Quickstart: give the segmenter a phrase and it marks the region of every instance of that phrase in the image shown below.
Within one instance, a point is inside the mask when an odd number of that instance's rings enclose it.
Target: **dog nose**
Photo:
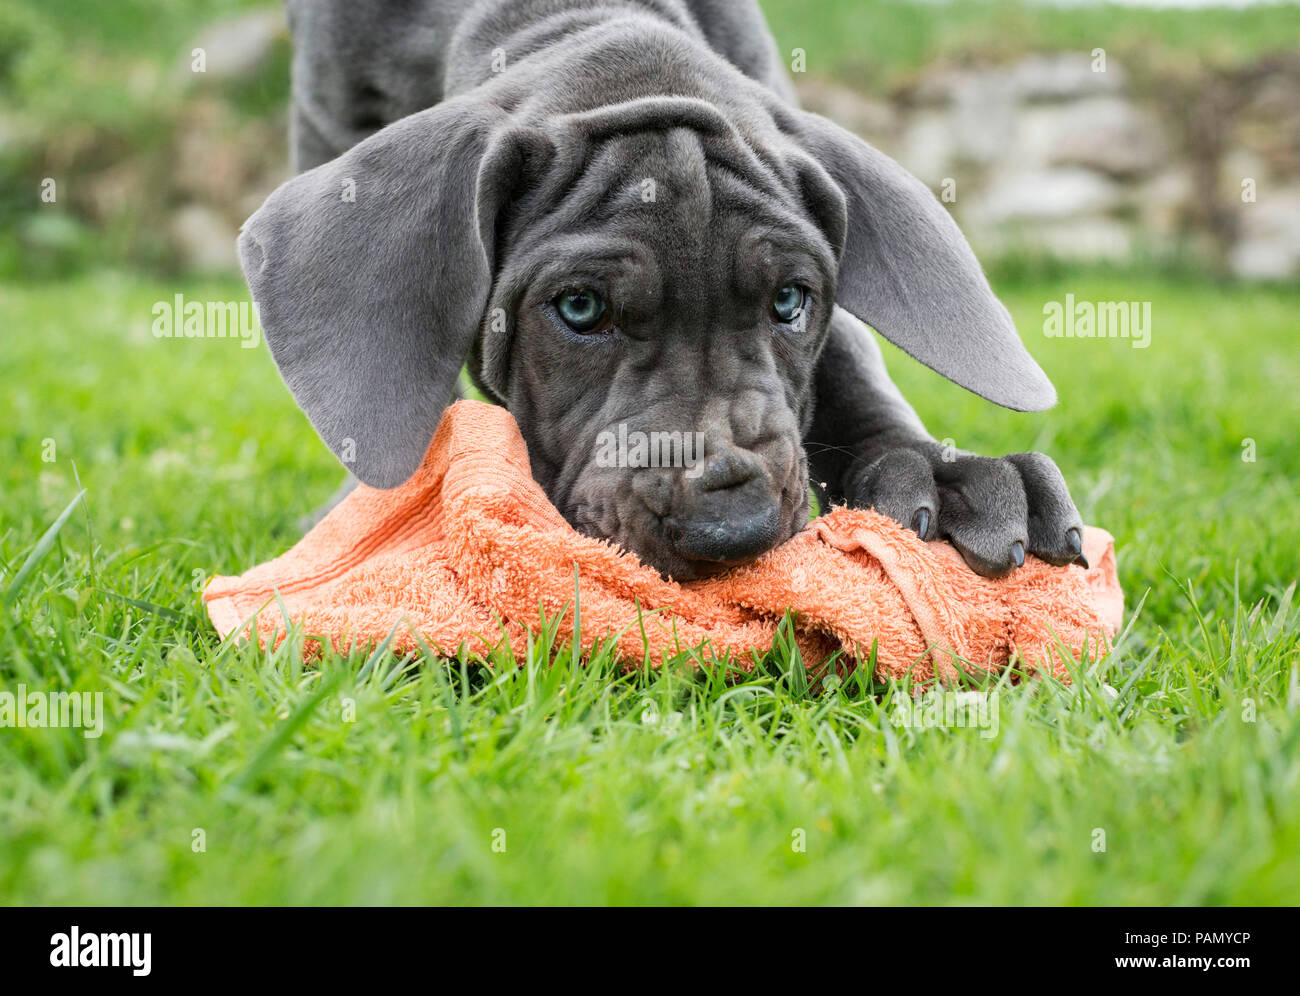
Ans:
[[[670,539],[677,552],[688,559],[730,565],[749,561],[774,546],[780,537],[780,503],[766,486],[764,473],[755,461],[735,450],[710,456],[698,478],[690,484],[676,513],[666,520]]]

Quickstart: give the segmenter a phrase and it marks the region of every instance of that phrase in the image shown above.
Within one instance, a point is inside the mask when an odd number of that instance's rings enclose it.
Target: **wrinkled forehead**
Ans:
[[[729,137],[705,133],[686,125],[606,135],[583,142],[580,150],[561,157],[567,168],[549,179],[551,188],[543,202],[523,215],[511,242],[518,251],[545,256],[549,266],[629,254],[679,280],[706,279],[716,288],[722,283],[742,292],[780,278],[792,265],[828,278],[833,268],[832,250],[802,204],[798,188],[777,166]]]

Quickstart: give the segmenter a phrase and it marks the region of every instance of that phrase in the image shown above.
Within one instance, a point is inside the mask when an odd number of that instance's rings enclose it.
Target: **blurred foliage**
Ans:
[[[190,45],[206,27],[249,9],[267,8],[265,0],[126,0],[90,5],[72,0],[15,0],[0,8],[0,277],[47,278],[67,275],[95,263],[126,261],[148,271],[166,272],[176,265],[160,232],[172,205],[167,174],[180,124],[199,96],[216,97],[237,116],[258,120],[283,107],[288,91],[288,45],[280,45],[255,78],[213,82],[188,72]],[[41,202],[41,183],[47,176],[59,181],[55,204]],[[125,204],[123,194],[148,191],[150,196]]]
[[[0,8],[0,277],[53,277],[79,271],[90,263],[126,263],[151,272],[172,272],[180,265],[163,232],[176,203],[170,172],[181,124],[192,119],[195,100],[217,98],[237,120],[268,122],[283,114],[288,90],[289,47],[281,43],[253,77],[219,82],[195,78],[187,69],[190,46],[207,28],[246,11],[277,6],[262,0],[126,0],[89,4],[81,0],[7,0]],[[937,60],[1006,59],[1031,50],[1102,48],[1133,66],[1228,67],[1274,50],[1300,49],[1300,20],[1293,5],[1264,5],[1247,9],[1151,10],[1111,4],[1066,7],[1013,0],[953,0],[947,3],[882,0],[761,0],[784,56],[802,47],[810,75],[832,76],[865,90],[884,92],[910,83],[921,67]],[[40,202],[40,183],[46,176],[60,179],[59,201],[53,206]]]
[[[1064,5],[1007,0],[816,0],[759,0],[785,56],[795,46],[806,49],[808,73],[833,76],[864,89],[882,91],[907,82],[919,68],[937,60],[1002,59],[1039,51],[1106,49],[1108,54],[1135,63],[1158,51],[1179,53],[1183,59],[1217,67],[1232,66],[1270,52],[1300,48],[1300,16],[1293,4],[1264,4],[1250,8],[1158,9],[1111,3]]]

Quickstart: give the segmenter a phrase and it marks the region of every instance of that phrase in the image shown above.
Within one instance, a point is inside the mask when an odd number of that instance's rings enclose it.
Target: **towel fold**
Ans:
[[[504,408],[464,400],[447,409],[419,471],[403,486],[386,492],[360,486],[288,552],[239,576],[214,578],[203,594],[212,623],[223,637],[242,627],[267,647],[285,637],[285,614],[304,629],[309,655],[327,641],[340,651],[381,642],[395,631],[394,648],[416,650],[416,632],[433,648],[454,655],[461,646],[484,656],[505,639],[520,653],[544,613],[565,640],[574,636],[575,569],[581,646],[587,651],[609,640],[628,666],[653,665],[705,644],[746,671],[770,647],[786,609],[796,610],[794,634],[811,669],[838,652],[842,671],[877,647],[876,676],[900,678],[909,671],[918,683],[955,679],[958,668],[1000,672],[1018,656],[1022,667],[1069,680],[1062,653],[1082,662],[1101,656],[1120,626],[1123,604],[1111,535],[1097,528],[1085,527],[1082,549],[1091,567],[1052,567],[1032,557],[1005,579],[988,580],[973,573],[949,543],[926,542],[878,512],[836,508],[757,561],[710,579],[679,585],[606,542],[581,535],[568,525],[531,476],[526,448],[512,416]]]

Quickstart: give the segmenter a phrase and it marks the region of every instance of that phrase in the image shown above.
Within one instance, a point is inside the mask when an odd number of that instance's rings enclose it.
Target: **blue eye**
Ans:
[[[804,287],[794,284],[789,284],[778,289],[773,297],[772,306],[772,312],[778,321],[789,324],[798,319],[806,309],[808,292]]]
[[[553,305],[563,321],[575,332],[585,334],[604,330],[607,326],[606,318],[607,308],[606,303],[601,295],[591,289],[579,289],[564,292],[554,300]]]

